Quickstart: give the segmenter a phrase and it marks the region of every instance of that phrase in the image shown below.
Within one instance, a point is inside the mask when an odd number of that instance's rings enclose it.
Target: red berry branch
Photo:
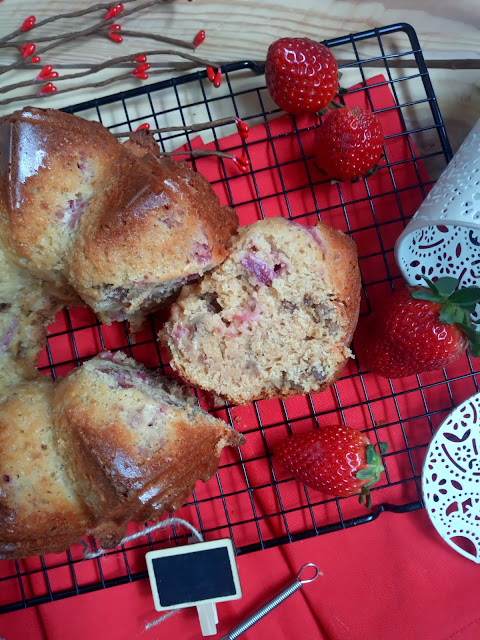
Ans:
[[[144,38],[170,45],[173,49],[159,49],[130,52],[90,66],[84,70],[75,73],[61,74],[50,64],[46,64],[29,80],[3,84],[0,88],[0,94],[7,94],[23,88],[38,85],[34,93],[10,96],[0,102],[1,106],[17,102],[27,102],[39,97],[46,98],[57,93],[65,94],[80,89],[102,87],[120,81],[134,78],[143,82],[153,75],[162,73],[166,70],[184,70],[205,67],[207,71],[207,76],[216,88],[220,86],[222,79],[221,63],[212,61],[191,53],[205,41],[205,30],[201,29],[189,40],[176,39],[159,33],[150,33],[125,29],[118,21],[138,12],[164,3],[168,0],[149,0],[140,4],[137,0],[124,0],[123,4],[102,3],[80,10],[56,15],[37,21],[35,16],[28,16],[21,21],[18,29],[0,39],[0,48],[16,48],[20,54],[16,61],[0,68],[0,75],[20,69],[30,69],[32,64],[38,64],[43,54],[80,38],[96,36],[106,37],[118,44],[124,43],[124,39]],[[62,19],[69,20],[82,17],[97,12],[104,12],[93,24],[58,34],[36,35],[40,27]],[[150,131],[159,134],[169,131],[200,131],[235,122],[240,136],[244,139],[248,136],[248,125],[238,118],[228,117],[219,120],[185,126],[163,127]],[[241,172],[249,172],[249,161],[244,155],[236,156],[222,151],[204,150],[194,150],[185,152],[165,152],[164,155],[199,156],[212,155],[232,160]],[[101,80],[96,80],[89,77],[102,71],[120,66],[131,64],[131,69]],[[63,88],[56,85],[65,81],[79,80],[88,76],[88,80]],[[131,132],[118,132],[116,137],[126,137]],[[150,126],[146,123],[137,129],[149,130]],[[135,6],[129,8],[124,6],[134,2]]]
[[[136,62],[140,55],[142,60],[147,61],[147,56],[156,56],[175,55],[183,59],[191,61],[193,64],[185,68],[196,68],[211,65],[211,61],[185,52],[177,51],[166,49],[159,50],[150,50],[146,51],[142,54],[134,53],[128,55],[116,57],[101,63],[92,65],[83,71],[59,76],[58,73],[55,77],[58,82],[68,80],[72,80],[88,76],[97,72],[129,62]],[[89,86],[103,86],[107,84],[115,82],[119,79],[124,79],[132,76],[139,77],[138,73],[150,69],[150,65],[141,69],[137,66],[132,72],[127,72],[117,76],[101,81],[105,84],[93,84],[76,86],[63,90],[64,93]],[[43,76],[36,75],[36,78],[0,87],[0,94],[7,93],[16,89],[37,84],[39,80],[43,80]],[[15,97],[8,100],[0,101],[0,105],[29,98],[36,97],[37,93]],[[167,69],[175,62],[168,62]],[[46,65],[49,66],[51,72],[51,65]]]
[[[149,131],[151,134],[171,132],[175,131],[196,132],[230,124],[236,122],[237,131],[244,140],[248,137],[249,127],[244,121],[237,117],[226,117],[221,119],[188,125],[180,125],[170,126],[152,129],[148,123],[145,123],[137,127],[136,131],[145,130]],[[112,132],[114,136],[119,138],[128,137],[131,133],[131,131],[121,131],[119,132]]]
[[[99,35],[111,37],[111,31],[121,31],[123,40],[123,36],[137,38],[144,38],[153,40],[191,50],[196,50],[195,40],[192,42],[169,37],[164,35],[140,31],[123,30],[120,24],[114,24],[101,30],[92,35]],[[31,55],[35,49],[37,44],[43,42],[49,42],[70,36],[72,40],[79,36],[78,32],[72,32],[59,35],[55,35],[35,37],[35,43],[20,41],[17,40],[0,43],[0,48],[18,48],[22,53],[26,47],[34,49],[26,55]]]
[[[36,50],[36,54],[40,55],[57,47],[70,42],[78,38],[90,35],[99,32],[112,24],[116,17],[113,17],[108,20],[103,19],[95,24],[80,30],[61,35],[54,41],[47,45]],[[165,0],[149,0],[149,1],[122,12],[122,19],[135,13],[165,2]],[[25,59],[22,58],[0,69],[0,75],[1,75],[11,70],[20,68],[26,66]],[[0,42],[5,42],[10,40],[22,31],[17,29],[17,32],[13,32],[1,40]],[[38,24],[37,29],[40,24],[45,24],[45,20]]]
[[[25,24],[30,25],[31,23],[30,30],[34,27],[38,28],[46,24],[62,19],[66,19],[78,17],[102,10],[109,10],[113,4],[109,3],[97,4],[82,10],[61,14],[54,15],[38,22],[36,22],[35,16],[31,16],[23,21],[22,26],[18,29],[5,36],[0,39],[0,44],[5,43],[23,33],[26,29],[22,28]],[[137,1],[135,0],[124,0],[124,4]]]

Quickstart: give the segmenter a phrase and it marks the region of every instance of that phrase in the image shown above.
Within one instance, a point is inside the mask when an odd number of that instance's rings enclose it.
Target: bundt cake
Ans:
[[[228,258],[196,284],[186,285],[171,309],[170,317],[159,337],[170,350],[172,367],[184,381],[213,393],[235,404],[245,404],[254,400],[319,392],[337,380],[351,353],[349,347],[358,318],[360,295],[360,278],[355,245],[345,234],[319,222],[315,227],[306,227],[278,217],[260,221],[239,229],[237,235],[232,239]]]
[[[217,470],[222,447],[242,444],[244,438],[225,423],[204,412],[189,400],[188,392],[171,382],[149,371],[121,353],[104,352],[55,383],[41,376],[4,389],[4,398],[0,405],[0,558],[15,558],[62,551],[90,532],[106,547],[115,547],[122,538],[129,521],[145,522],[182,506],[194,488],[197,479],[207,481]]]
[[[94,534],[104,546],[115,546],[122,538],[129,520],[141,522],[181,506],[193,489],[197,479],[206,480],[216,471],[223,446],[241,444],[244,437],[191,404],[183,391],[120,354],[101,354],[57,383],[38,375],[33,366],[45,342],[45,328],[65,304],[87,304],[104,323],[127,319],[136,329],[146,314],[167,301],[187,282],[197,279],[227,257],[226,244],[239,223],[232,209],[222,206],[209,183],[186,164],[161,157],[153,137],[145,132],[133,134],[123,146],[101,124],[49,109],[26,108],[0,119],[0,392],[0,557],[14,558],[64,550],[86,533]]]

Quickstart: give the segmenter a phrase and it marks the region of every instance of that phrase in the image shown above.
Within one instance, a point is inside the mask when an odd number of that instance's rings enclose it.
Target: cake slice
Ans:
[[[190,394],[175,384],[149,371],[121,353],[104,352],[86,363],[56,384],[53,402],[54,420],[58,446],[66,462],[69,475],[96,522],[103,520],[115,524],[111,532],[106,525],[99,536],[102,545],[111,547],[118,544],[117,527],[124,528],[130,520],[141,521],[159,518],[163,513],[180,508],[193,490],[197,479],[207,481],[217,470],[222,447],[241,445],[245,438],[226,424],[203,411],[195,405]]]
[[[211,392],[235,404],[245,404],[255,400],[319,392],[337,380],[351,353],[349,347],[358,318],[360,297],[360,277],[355,244],[345,234],[319,222],[315,227],[306,227],[276,216],[241,228],[231,242],[229,257],[198,284],[185,286],[173,307],[169,319],[159,336],[171,353],[171,364],[185,382]]]

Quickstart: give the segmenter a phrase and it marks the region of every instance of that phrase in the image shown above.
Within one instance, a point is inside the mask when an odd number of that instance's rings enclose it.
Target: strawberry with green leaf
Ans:
[[[328,425],[317,430],[293,435],[278,443],[273,450],[274,456],[285,469],[297,480],[310,487],[338,497],[343,497],[359,493],[359,503],[366,502],[366,507],[371,508],[370,488],[378,482],[384,469],[380,455],[386,453],[388,449],[387,443],[378,443],[380,454],[364,433],[344,425]]]
[[[399,378],[443,368],[453,363],[469,348],[472,356],[480,356],[480,335],[471,315],[480,299],[480,288],[473,286],[457,290],[458,279],[450,277],[443,277],[434,282],[424,277],[428,287],[404,287],[387,296],[371,315],[359,323],[354,339],[355,351],[361,365],[386,378]]]

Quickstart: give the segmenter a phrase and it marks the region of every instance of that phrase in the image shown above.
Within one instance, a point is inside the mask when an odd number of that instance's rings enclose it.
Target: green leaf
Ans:
[[[469,345],[470,352],[472,356],[476,357],[480,357],[480,340],[478,343],[474,343],[470,342]]]
[[[465,334],[471,341],[475,342],[478,340],[478,336],[479,334],[475,328],[469,323],[457,323],[457,325]]]
[[[450,325],[454,323],[455,319],[456,309],[455,305],[451,304],[450,302],[446,302],[443,306],[440,312],[439,316],[439,320],[444,323]]]
[[[411,296],[416,299],[425,300],[437,303],[443,302],[443,298],[439,294],[432,291],[428,289],[423,288],[415,291],[411,291]]]
[[[371,487],[378,482],[380,475],[378,474],[380,473],[376,474],[375,475],[369,482],[364,485],[363,490],[365,491],[371,488]]]
[[[468,322],[469,323],[457,323],[457,325],[465,334],[469,340],[469,347],[471,355],[475,357],[480,357],[480,332],[476,330],[472,323]]]
[[[439,295],[439,292],[436,286],[433,282],[433,281],[426,277],[427,276],[422,276],[423,278],[426,282],[430,290]]]
[[[464,310],[469,314],[476,310],[475,309],[477,305],[477,303],[475,302],[469,303],[471,304],[465,303],[460,305],[456,305],[458,306]]]
[[[378,444],[380,452],[383,455],[387,453],[388,451],[389,446],[387,442],[379,442]]]
[[[376,453],[374,448],[373,445],[367,445],[366,448],[366,461],[368,465],[372,465],[374,463],[375,457],[375,453]]]
[[[441,277],[443,278],[438,278],[434,285],[436,289],[442,296],[449,297],[455,290],[458,285],[458,279],[451,277]]]
[[[456,306],[455,308],[454,317],[454,323],[456,324],[469,323],[469,315],[466,311],[466,310],[461,308],[461,307]]]
[[[374,175],[374,174],[378,172],[379,168],[378,164],[376,165],[367,171],[367,172],[364,176],[364,178],[368,178]]]
[[[356,474],[356,478],[360,480],[367,480],[371,479],[374,475],[374,474],[370,468],[363,468],[365,469],[360,469]]]
[[[343,108],[344,106],[343,104],[339,102],[334,99],[332,99],[328,105],[328,109],[329,108],[332,110]]]
[[[371,495],[369,491],[366,496],[366,505],[367,509],[371,509]]]
[[[480,300],[480,287],[468,287],[454,292],[450,297],[450,302],[462,307],[469,307],[473,304],[474,306],[472,312],[476,305]]]

